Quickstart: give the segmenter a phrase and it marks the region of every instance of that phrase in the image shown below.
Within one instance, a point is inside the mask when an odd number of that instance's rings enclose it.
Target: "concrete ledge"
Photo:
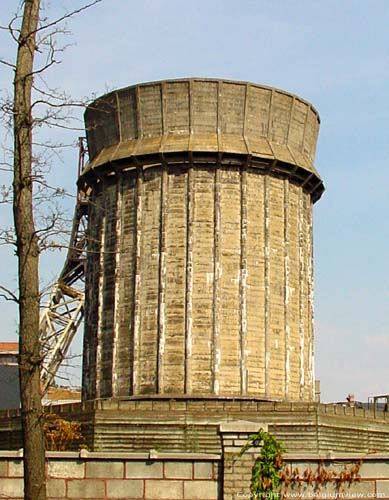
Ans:
[[[86,450],[81,450],[81,452],[62,452],[50,451],[46,452],[46,458],[63,459],[78,459],[80,458],[88,460],[118,460],[148,460],[152,459],[159,460],[191,460],[210,461],[221,460],[222,454],[192,453],[175,453],[159,452],[155,450],[151,450],[147,453],[125,452],[90,452]],[[299,460],[357,460],[362,458],[364,461],[375,460],[389,460],[389,453],[368,453],[370,454],[348,452],[340,453],[329,451],[320,453],[286,453],[282,455],[286,461]],[[259,428],[256,423],[248,422],[242,424],[250,424],[245,427],[241,424],[238,428],[235,423],[231,423],[220,426],[222,432],[256,432]],[[0,453],[0,458],[11,459],[23,459],[23,450],[2,450]],[[266,431],[266,425],[262,423],[262,428]]]
[[[103,460],[173,460],[181,460],[179,461],[189,460],[210,461],[221,460],[221,454],[193,453],[189,453],[179,452],[175,453],[159,452],[155,450],[151,450],[145,453],[127,452],[90,452],[86,450],[82,450],[79,452],[68,452],[46,451],[46,458],[61,459],[68,459]],[[0,453],[0,458],[11,459],[23,459],[23,450],[12,451],[2,450]]]
[[[351,460],[356,460],[363,459],[363,461],[376,460],[389,460],[389,453],[371,453],[367,454],[361,453],[337,453],[330,451],[329,452],[319,453],[287,453],[283,454],[284,460],[289,461],[302,461],[300,460],[309,461],[318,461],[323,460],[327,461],[342,460],[346,461]]]
[[[261,428],[266,431],[268,430],[268,424],[261,422],[239,421],[224,423],[219,426],[220,433],[253,433],[257,432]]]

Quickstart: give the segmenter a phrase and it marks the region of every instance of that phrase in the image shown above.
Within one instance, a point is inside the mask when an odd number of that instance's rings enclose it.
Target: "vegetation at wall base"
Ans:
[[[280,473],[284,464],[282,454],[285,450],[280,443],[264,429],[260,428],[257,433],[250,435],[247,442],[242,448],[239,454],[240,457],[251,448],[261,446],[261,451],[253,464],[251,477],[250,490],[252,497],[258,499],[279,498],[279,486],[281,477]]]
[[[46,450],[53,451],[64,451],[85,448],[85,439],[82,433],[80,423],[66,420],[57,416],[57,415],[50,413],[45,416],[44,430]]]
[[[286,466],[283,458],[284,448],[276,439],[261,428],[256,433],[249,435],[247,442],[239,452],[238,457],[240,457],[251,448],[261,448],[260,453],[256,458],[252,467],[250,486],[251,497],[257,499],[282,499],[287,498],[287,494],[292,489],[300,494],[304,494],[304,490],[311,486],[316,493],[330,483],[333,483],[338,494],[346,488],[350,488],[353,483],[360,481],[360,469],[363,463],[363,459],[347,464],[337,471],[326,467],[324,460],[320,461],[316,469],[307,468],[302,471],[292,465]]]

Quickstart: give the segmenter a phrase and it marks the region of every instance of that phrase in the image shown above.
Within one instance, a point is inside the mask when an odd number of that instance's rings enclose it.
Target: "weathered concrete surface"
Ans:
[[[141,84],[115,91],[98,99],[88,107],[85,116],[89,153],[91,160],[88,170],[92,177],[95,168],[109,163],[123,160],[126,165],[149,164],[162,156],[170,160],[175,158],[177,153],[190,152],[194,161],[207,153],[223,155],[229,158],[249,155],[252,162],[259,165],[260,161],[271,162],[273,172],[290,176],[312,193],[313,198],[317,199],[323,191],[323,186],[313,164],[320,121],[316,110],[303,99],[280,90],[252,83],[194,78]]]
[[[284,92],[246,83],[195,79],[140,85],[112,93],[95,101],[85,113],[91,162],[80,182],[87,183],[90,194],[89,236],[83,381],[83,398],[88,399],[147,394],[245,396],[274,400],[310,401],[314,398],[313,327],[312,204],[321,194],[323,186],[312,164],[319,122],[316,111],[307,103]]]
[[[205,167],[179,170],[174,166],[149,168],[143,173],[124,173],[114,179],[103,180],[91,195],[90,230],[91,245],[87,273],[87,298],[85,332],[84,393],[86,399],[135,394],[182,394],[249,395],[270,399],[313,400],[312,229],[312,205],[309,195],[286,179],[273,178],[248,168],[222,168],[214,170]]]
[[[224,454],[163,453],[154,451],[147,453],[126,453],[52,452],[47,452],[47,499],[82,499],[109,500],[129,499],[150,500],[240,500],[250,497],[250,483],[253,463],[261,448],[252,448],[242,456],[238,457],[239,452],[254,428],[241,422],[234,427],[231,423],[227,428],[220,428],[224,446]],[[314,499],[342,498],[367,500],[373,498],[387,499],[389,495],[389,453],[373,453],[366,455],[359,453],[310,453],[301,452],[284,454],[284,469],[293,470],[299,476],[299,481],[293,481],[286,487],[283,482],[277,498]],[[0,453],[0,496],[10,500],[19,500],[23,497],[22,460],[19,452],[6,451]],[[323,472],[337,474],[338,480],[323,480]],[[358,478],[350,479],[346,474],[358,467]],[[309,471],[310,481],[305,480]],[[312,480],[312,476],[320,479]],[[343,474],[343,479],[338,478]]]
[[[267,424],[270,433],[283,443],[288,453],[298,453],[302,451],[309,453],[333,452],[337,453],[352,452],[360,453],[389,452],[389,413],[368,411],[361,409],[330,405],[318,405],[314,403],[267,403],[248,399],[208,398],[174,399],[148,396],[143,398],[113,399],[53,407],[51,411],[55,411],[63,418],[82,422],[82,429],[89,449],[96,451],[133,451],[147,452],[154,448],[166,452],[223,453],[219,425],[232,424],[244,420],[258,427]],[[0,416],[0,449],[19,449],[21,445],[20,417],[13,413],[9,415],[3,412]]]
[[[117,500],[121,499],[158,500],[222,500],[220,477],[220,457],[207,454],[199,455],[180,454],[173,457],[161,456],[150,459],[148,454],[108,454],[88,454],[84,450],[83,454],[63,452],[47,452],[47,499],[74,499]],[[15,463],[22,472],[22,460],[19,453],[5,452],[0,454],[0,497],[11,500],[20,500],[23,496],[23,483],[22,474],[14,474]],[[158,470],[160,474],[152,474],[150,470]],[[200,474],[204,470],[207,474]]]

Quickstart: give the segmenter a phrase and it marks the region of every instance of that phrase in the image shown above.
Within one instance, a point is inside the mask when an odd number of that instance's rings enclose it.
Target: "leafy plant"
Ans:
[[[334,483],[337,493],[345,486],[349,487],[354,483],[360,481],[360,476],[359,472],[364,460],[362,459],[348,465],[344,465],[343,469],[338,471],[325,467],[324,462],[320,462],[316,470],[308,468],[301,472],[297,467],[293,468],[292,466],[284,467],[283,456],[284,449],[280,443],[272,436],[261,428],[257,433],[249,435],[247,442],[241,449],[238,455],[239,458],[250,449],[261,447],[260,453],[256,458],[252,470],[250,486],[251,497],[258,499],[274,499],[285,498],[290,487],[297,486],[299,493],[302,487],[314,486],[315,491],[320,491],[322,487],[329,483]],[[282,496],[280,493],[280,488],[281,484],[283,487]]]
[[[278,491],[280,480],[280,473],[283,466],[283,461],[282,454],[284,450],[281,444],[272,436],[263,429],[261,427],[257,433],[249,435],[247,443],[242,448],[239,454],[240,457],[251,448],[261,446],[261,450],[259,455],[255,460],[252,470],[250,489],[251,494],[253,498],[264,499],[279,498]]]

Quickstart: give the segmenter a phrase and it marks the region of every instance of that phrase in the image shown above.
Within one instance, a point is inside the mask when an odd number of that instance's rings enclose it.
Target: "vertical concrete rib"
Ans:
[[[161,168],[160,210],[159,241],[159,266],[158,289],[157,343],[157,348],[156,387],[156,393],[164,393],[164,380],[163,371],[165,344],[166,314],[166,293],[165,289],[166,283],[166,220],[168,177],[167,167],[162,159],[163,164]],[[159,86],[160,90],[161,106],[162,132],[162,145],[167,132],[167,127],[166,122],[167,118],[166,103],[166,82],[161,82]]]
[[[134,281],[133,323],[134,346],[133,351],[133,365],[132,382],[133,394],[138,394],[140,386],[140,380],[139,376],[140,370],[140,347],[141,325],[141,246],[142,226],[143,170],[142,166],[137,168],[136,191],[136,197],[135,201],[136,211],[135,217],[136,221],[135,250]],[[144,136],[144,132],[141,107],[140,90],[138,86],[135,89],[136,113],[136,119],[138,126],[138,140]]]
[[[311,393],[309,396],[313,401],[315,398],[315,386],[314,375],[315,371],[314,358],[314,294],[313,257],[313,206],[311,200],[308,200],[309,205],[308,212],[308,239],[307,243],[308,257],[308,277],[307,275],[308,283],[308,324],[309,332],[308,337],[309,341],[308,352],[309,380],[309,384],[311,388]]]
[[[296,98],[293,95],[290,111],[290,119],[289,119],[287,131],[286,136],[286,144],[290,143],[292,124],[292,119],[295,107]]]
[[[136,87],[135,90],[136,110],[136,116],[138,127],[138,138],[142,138],[144,135],[144,131],[143,122],[142,117],[143,119],[143,114],[141,110],[140,87]]]
[[[220,262],[220,246],[219,242],[220,236],[221,217],[220,196],[220,172],[219,168],[216,168],[214,178],[214,271],[213,294],[213,324],[212,369],[212,381],[213,393],[217,395],[219,394],[219,386],[220,357],[221,355],[219,343],[219,319],[220,297],[219,292]]]
[[[101,238],[99,266],[98,293],[98,324],[97,335],[96,358],[96,398],[101,398],[102,360],[102,347],[103,325],[103,312],[104,282],[104,261],[105,251],[106,229],[106,216],[105,210],[101,220]]]
[[[188,107],[189,119],[189,134],[190,134],[188,147],[189,149],[188,154],[189,160],[186,181],[186,257],[185,284],[185,361],[184,384],[184,392],[188,394],[192,393],[192,323],[193,301],[193,221],[194,213],[193,209],[194,197],[193,174],[193,153],[191,150],[191,138],[194,132],[193,117],[193,80],[189,80],[189,85],[188,89],[189,93]]]
[[[134,263],[134,275],[133,328],[134,341],[133,354],[132,391],[133,394],[137,394],[139,391],[140,382],[138,377],[139,375],[139,366],[140,354],[139,350],[140,346],[141,322],[141,248],[142,226],[142,212],[143,207],[142,203],[143,199],[143,170],[140,168],[137,173],[135,201],[136,211],[135,217],[136,221],[136,229],[134,250],[135,254]]]
[[[87,400],[96,398],[97,356],[97,342],[99,299],[99,282],[101,275],[100,268],[101,250],[101,238],[102,234],[100,230],[103,211],[101,204],[101,193],[98,186],[96,192],[92,193],[89,203],[89,220],[93,220],[95,224],[88,224],[87,233],[87,259],[86,280],[85,328],[83,351],[83,388],[83,400]]]
[[[240,285],[239,289],[240,297],[240,373],[240,387],[242,395],[246,395],[248,386],[247,375],[248,371],[247,366],[247,168],[243,167],[240,174],[241,186],[241,205],[240,209],[241,213],[241,227],[240,244],[241,248],[240,263]]]
[[[218,142],[218,159],[215,170],[214,179],[214,254],[213,287],[213,326],[212,349],[212,392],[218,396],[220,388],[219,376],[221,359],[220,342],[219,313],[220,303],[219,288],[220,266],[220,236],[221,216],[220,183],[221,178],[220,171],[220,158],[222,147],[221,135],[222,95],[222,81],[217,82],[217,103],[216,126]]]
[[[241,170],[241,265],[240,286],[241,308],[240,312],[241,336],[241,393],[247,395],[249,386],[248,379],[249,374],[248,365],[248,330],[247,307],[247,282],[248,266],[247,243],[248,210],[247,203],[248,195],[247,184],[248,176],[247,169],[249,161],[249,149],[246,136],[246,130],[248,113],[249,91],[250,87],[248,84],[245,89],[244,109],[243,118],[243,127],[242,132],[248,155],[245,166]]]
[[[120,291],[120,281],[119,277],[121,253],[122,249],[120,244],[122,237],[121,219],[122,213],[123,183],[123,176],[118,173],[117,180],[116,213],[116,225],[115,229],[117,242],[115,256],[115,276],[113,314],[113,330],[112,363],[111,383],[112,391],[112,397],[118,396],[117,373],[117,362],[119,343],[120,316],[119,309],[120,299],[119,295]]]
[[[166,222],[168,198],[168,177],[167,166],[162,166],[161,183],[160,211],[159,242],[159,264],[158,307],[157,332],[157,366],[156,371],[157,375],[156,386],[156,393],[164,393],[164,377],[163,373],[164,363],[165,337],[165,331],[166,325],[165,320],[166,296],[165,298],[166,276]]]
[[[120,102],[119,97],[119,93],[117,92],[115,92],[116,103],[117,109],[117,118],[118,126],[119,138],[119,142],[122,142],[123,138],[122,137],[122,125],[120,117],[121,117]]]
[[[270,206],[269,208],[270,202],[271,179],[267,176],[265,176],[264,181],[264,233],[265,239],[264,243],[265,247],[264,258],[265,256],[264,275],[265,301],[265,338],[264,336],[265,343],[264,347],[265,357],[265,396],[268,397],[270,393],[270,355],[271,357],[270,348],[270,339],[269,337],[271,333],[270,328],[270,311],[271,307],[270,298]]]
[[[305,307],[304,306],[304,253],[304,208],[303,199],[304,193],[299,189],[298,196],[299,209],[298,212],[298,228],[299,250],[299,375],[300,399],[304,400],[305,369],[305,343],[304,320]]]
[[[309,112],[310,110],[308,106],[306,109],[306,113],[304,127],[303,135],[302,140],[301,152],[304,153],[305,151],[305,145],[307,130],[307,126],[309,118]]]
[[[185,393],[190,394],[192,391],[192,323],[193,297],[193,212],[194,195],[193,176],[193,171],[191,166],[189,166],[187,176],[187,207],[186,212],[187,216],[186,225],[186,239],[187,243],[186,248],[186,296],[185,303],[186,305],[185,316]]]
[[[289,308],[290,290],[289,276],[290,268],[290,256],[289,241],[290,237],[289,230],[289,182],[286,178],[284,181],[284,283],[284,320],[285,330],[284,334],[285,338],[285,399],[289,400],[290,372],[290,348],[291,344],[290,333],[290,306]]]
[[[159,86],[160,88],[161,108],[162,129],[162,132],[163,136],[167,134],[167,121],[166,100],[167,96],[166,87],[166,82],[161,82]]]
[[[267,134],[268,139],[271,141],[273,139],[270,137],[270,133],[272,129],[272,123],[273,115],[274,109],[273,111],[274,95],[275,92],[273,88],[271,91],[271,92],[268,117]]]

